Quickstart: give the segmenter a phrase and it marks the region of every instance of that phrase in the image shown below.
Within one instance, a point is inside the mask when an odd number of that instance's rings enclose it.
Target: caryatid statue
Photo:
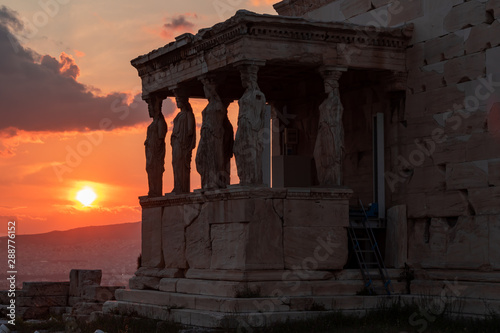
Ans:
[[[226,188],[225,176],[226,170],[224,154],[224,119],[226,112],[225,106],[216,90],[216,84],[212,78],[205,77],[201,79],[203,84],[205,95],[209,102],[202,112],[202,124],[200,134],[200,139],[195,160],[197,170],[201,177],[202,189],[209,189]]]
[[[263,144],[262,131],[264,127],[264,122],[266,99],[264,95],[260,90],[257,83],[257,75],[259,67],[255,65],[239,65],[241,76],[242,84],[245,89],[244,93],[238,102],[239,106],[238,125],[234,145],[234,152],[240,184],[245,185],[259,185],[263,183],[262,166],[262,160]]]
[[[196,145],[196,123],[192,108],[187,97],[177,94],[176,95],[176,99],[177,107],[181,110],[174,119],[173,124],[173,130],[171,135],[172,157],[172,163],[174,178],[174,186],[173,193],[190,193],[190,176],[192,155],[192,151]]]
[[[230,184],[231,166],[231,159],[233,156],[234,136],[234,132],[233,127],[228,117],[228,111],[227,109],[229,105],[233,100],[232,99],[228,100],[222,100],[225,108],[225,114],[223,122],[224,135],[223,138],[223,147],[224,159],[225,171],[224,180],[227,186]]]
[[[328,95],[319,107],[319,120],[317,136],[314,149],[314,156],[319,182],[321,186],[338,186],[342,185],[342,167],[344,152],[344,132],[342,120],[343,112],[343,108],[339,94],[339,81],[342,71],[325,69],[321,71],[324,81],[325,91]]]
[[[148,196],[153,197],[162,196],[162,183],[165,161],[165,138],[168,130],[166,122],[161,111],[163,98],[156,95],[152,95],[147,99],[149,115],[153,120],[147,129],[147,137],[145,141],[146,169],[148,176],[148,181],[149,189]]]

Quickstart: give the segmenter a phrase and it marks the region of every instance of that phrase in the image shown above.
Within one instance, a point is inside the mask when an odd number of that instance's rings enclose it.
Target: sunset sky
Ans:
[[[110,0],[106,1],[86,0],[0,0],[0,214],[4,227],[0,232],[0,237],[7,234],[7,221],[16,220],[18,234],[29,234],[68,229],[90,225],[99,225],[140,221],[138,196],[147,194],[147,176],[145,170],[144,143],[148,122],[147,104],[140,99],[140,80],[135,69],[130,64],[130,60],[168,43],[180,34],[211,26],[232,16],[236,10],[243,8],[260,13],[276,14],[272,6],[277,0],[214,0],[154,1]],[[164,192],[170,192],[173,186],[169,145],[172,121],[177,111],[171,99],[163,103],[163,112],[168,124],[166,170],[164,178]],[[76,200],[77,192],[87,187],[97,193],[97,199],[88,207]],[[201,122],[201,111],[206,104],[205,100],[193,100],[197,123]],[[192,186],[199,187],[199,174],[192,168]],[[235,103],[230,107],[230,118],[234,119]]]

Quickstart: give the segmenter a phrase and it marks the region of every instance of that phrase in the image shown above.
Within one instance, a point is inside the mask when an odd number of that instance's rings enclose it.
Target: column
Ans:
[[[148,176],[148,181],[149,189],[148,196],[151,197],[163,196],[162,183],[165,161],[165,138],[168,130],[167,125],[161,110],[164,97],[157,94],[150,94],[146,99],[148,106],[149,115],[153,120],[147,129],[147,137],[145,141],[146,169]]]
[[[173,124],[173,130],[171,135],[172,157],[172,164],[174,179],[174,188],[172,192],[178,194],[190,192],[190,177],[192,156],[192,152],[196,145],[196,123],[192,108],[189,102],[189,96],[185,91],[178,89],[173,89],[176,99],[177,106],[180,110],[174,119]]]
[[[226,113],[226,108],[217,91],[217,85],[214,77],[209,75],[199,78],[203,85],[205,95],[209,102],[202,112],[202,125],[200,133],[200,139],[195,160],[197,170],[201,177],[202,189],[212,189],[225,188],[227,183],[225,159],[224,154],[224,120]]]
[[[245,91],[239,101],[238,128],[236,134],[234,145],[234,153],[236,161],[237,170],[241,185],[262,185],[263,181],[262,170],[263,135],[266,100],[265,96],[260,90],[257,83],[257,74],[259,69],[259,65],[263,65],[263,62],[258,62],[251,61],[242,63],[237,66],[240,72],[243,87]]]
[[[344,155],[344,132],[342,120],[343,112],[343,108],[339,94],[339,80],[343,71],[347,70],[344,68],[328,67],[324,67],[319,69],[324,81],[325,93],[328,95],[319,107],[319,119],[317,136],[314,149],[314,156],[318,178],[320,186],[341,186],[343,182],[342,170],[342,166]]]

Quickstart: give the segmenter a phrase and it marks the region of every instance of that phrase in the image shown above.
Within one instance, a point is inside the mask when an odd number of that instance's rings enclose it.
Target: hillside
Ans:
[[[69,271],[74,268],[81,269],[102,269],[103,273],[102,285],[126,285],[136,269],[137,263],[137,258],[140,253],[141,241],[141,231],[140,222],[113,225],[85,227],[63,231],[55,231],[43,234],[25,235],[17,235],[16,240],[16,250],[17,282],[19,286],[25,281],[69,281]],[[6,249],[6,237],[1,237],[0,242],[0,247],[3,259],[0,265],[0,269],[5,273],[7,260]],[[6,289],[7,282],[4,278],[0,283],[0,290]]]

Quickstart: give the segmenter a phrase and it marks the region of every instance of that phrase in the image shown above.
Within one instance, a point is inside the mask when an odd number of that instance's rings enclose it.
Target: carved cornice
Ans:
[[[333,2],[337,0],[285,0],[280,2],[273,5],[274,8],[279,15],[288,16],[301,16],[311,11],[319,8],[327,4],[328,4]]]
[[[162,197],[157,197],[151,198],[144,196],[139,198],[142,208],[177,206],[189,204],[201,204],[209,202],[258,198],[267,199],[284,199],[307,200],[346,200],[350,198],[353,192],[351,189],[347,188],[283,188],[247,187],[246,186],[231,186],[226,189],[199,191],[183,194],[167,194]]]
[[[196,35],[184,34],[176,38],[175,42],[170,43],[145,55],[140,56],[132,60],[131,64],[137,69],[141,77],[167,67],[184,59],[202,55],[215,47],[230,43],[244,37],[261,38],[269,40],[289,40],[319,42],[335,44],[361,44],[365,47],[379,47],[404,50],[407,46],[412,34],[413,26],[408,26],[401,28],[375,28],[340,22],[318,22],[301,18],[270,15],[262,15],[246,11],[240,10],[231,18],[208,29],[202,29]]]

